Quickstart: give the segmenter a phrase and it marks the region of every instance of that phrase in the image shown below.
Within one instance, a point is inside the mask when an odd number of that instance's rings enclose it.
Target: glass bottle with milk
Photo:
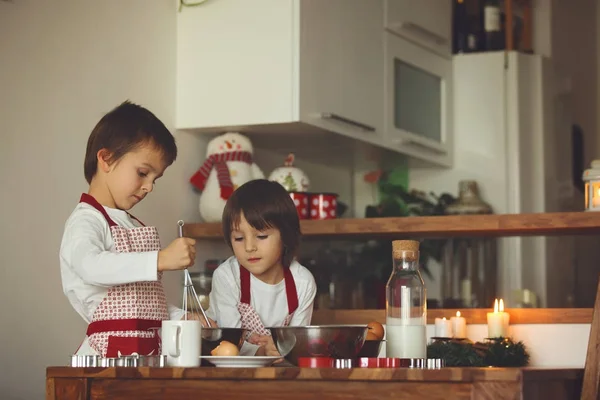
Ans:
[[[386,286],[386,356],[394,358],[426,358],[426,288],[419,269],[419,242],[411,240],[397,240],[392,242],[393,270]]]

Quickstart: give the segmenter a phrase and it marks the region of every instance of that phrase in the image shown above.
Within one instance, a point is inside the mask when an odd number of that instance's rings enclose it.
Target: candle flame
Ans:
[[[456,316],[458,317],[462,316],[461,315],[460,311],[457,311]]]
[[[444,318],[443,316],[443,320],[446,320],[445,316]]]
[[[495,299],[494,306],[494,313],[500,312],[504,312],[504,304],[503,299],[497,300],[499,299]]]

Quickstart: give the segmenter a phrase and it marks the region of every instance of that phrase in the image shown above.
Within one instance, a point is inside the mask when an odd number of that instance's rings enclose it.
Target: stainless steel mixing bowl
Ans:
[[[313,325],[315,326],[272,327],[268,328],[272,335],[276,347],[282,356],[288,361],[294,365],[298,366],[298,358],[303,357],[330,357],[340,359],[355,359],[363,346],[368,329],[366,325]]]

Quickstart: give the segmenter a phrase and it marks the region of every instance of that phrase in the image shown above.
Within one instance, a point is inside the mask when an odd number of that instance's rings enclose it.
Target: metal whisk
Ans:
[[[191,296],[191,307],[190,312],[193,314],[201,314],[206,322],[206,326],[212,327],[211,323],[204,310],[198,298],[197,294],[193,285],[191,277],[189,272],[187,268],[184,271],[184,277],[183,304],[183,308],[185,312],[184,316],[184,320],[187,320],[188,310],[188,296],[192,295]],[[184,221],[179,219],[178,224],[178,233],[180,238],[183,237],[183,231]]]

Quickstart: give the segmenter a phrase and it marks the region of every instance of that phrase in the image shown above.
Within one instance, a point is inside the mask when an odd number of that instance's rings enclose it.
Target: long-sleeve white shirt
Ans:
[[[128,283],[157,280],[157,265],[158,251],[122,253],[116,253],[109,225],[103,215],[97,210],[87,203],[79,203],[66,222],[60,250],[60,263],[63,291],[74,308],[87,323],[91,322],[92,316],[97,307],[106,295],[110,287]],[[111,219],[120,226],[126,228],[132,228],[141,226],[136,220],[131,218],[128,213],[122,210],[104,207]],[[184,311],[176,307],[169,305],[169,314],[171,319],[181,319]]]
[[[209,306],[207,313],[209,317],[216,321],[220,327],[241,327],[240,313],[237,308],[241,295],[239,263],[233,255],[218,267],[213,275]],[[268,284],[250,274],[251,305],[260,317],[265,327],[282,326],[284,321],[288,314],[288,306],[284,280],[274,285]],[[294,260],[290,268],[296,287],[298,298],[298,306],[290,322],[290,326],[302,326],[309,325],[312,317],[314,299],[316,294],[316,285],[313,277],[309,270]]]

